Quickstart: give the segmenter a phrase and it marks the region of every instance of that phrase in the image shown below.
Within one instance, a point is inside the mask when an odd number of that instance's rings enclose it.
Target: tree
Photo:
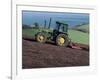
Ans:
[[[30,29],[31,27],[29,25],[23,24],[22,25],[22,29]]]

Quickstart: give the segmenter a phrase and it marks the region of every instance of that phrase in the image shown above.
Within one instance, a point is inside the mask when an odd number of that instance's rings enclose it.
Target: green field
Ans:
[[[23,35],[32,36],[34,37],[36,33],[37,35],[37,32],[41,31],[39,32],[43,31],[42,27],[41,29],[22,29],[22,33]],[[49,29],[45,29],[46,32],[51,32],[53,31]]]
[[[89,33],[85,33],[80,31],[69,29],[68,31],[69,37],[72,41],[73,42],[85,44],[89,44]],[[28,36],[33,36],[34,38],[34,36],[38,31],[38,29],[24,29],[23,28],[22,33]],[[48,28],[47,31],[49,31]]]
[[[29,36],[33,36],[37,33],[38,29],[22,29],[22,34]]]
[[[84,33],[80,31],[74,30],[68,30],[69,37],[72,41],[73,42],[85,44],[89,44],[89,34],[88,33]]]

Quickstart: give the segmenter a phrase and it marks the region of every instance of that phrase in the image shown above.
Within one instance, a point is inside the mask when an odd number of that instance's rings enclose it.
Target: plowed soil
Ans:
[[[69,47],[63,47],[57,46],[53,43],[39,43],[30,38],[23,38],[22,43],[22,65],[23,69],[36,68],[41,68],[56,67],[65,67],[80,66],[89,66],[89,50],[87,49],[88,47],[87,45],[83,45],[81,44],[79,45],[85,48],[81,49],[73,49]]]

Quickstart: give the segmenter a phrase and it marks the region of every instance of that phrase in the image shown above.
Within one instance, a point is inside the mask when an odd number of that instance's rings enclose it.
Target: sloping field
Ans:
[[[83,29],[89,31],[89,24],[85,24],[87,25],[83,25],[76,28],[80,29]]]
[[[72,29],[80,31],[82,32],[89,33],[89,24],[84,24],[86,25],[77,26]]]
[[[78,43],[87,44],[88,46],[89,42],[89,34],[88,33],[84,33],[80,31],[74,30],[68,30],[69,36],[72,41],[73,42]]]
[[[23,35],[32,36],[34,37],[36,33],[37,35],[37,31],[38,33],[40,30],[40,32],[44,30],[44,29],[40,28],[42,29],[22,29],[22,33]],[[49,29],[45,29],[45,31],[47,32],[51,32],[53,31]]]
[[[22,34],[29,36],[33,36],[34,38],[34,36],[38,30],[39,29],[22,29]]]

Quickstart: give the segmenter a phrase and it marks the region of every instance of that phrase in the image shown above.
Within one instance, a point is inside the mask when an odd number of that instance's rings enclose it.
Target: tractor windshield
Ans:
[[[63,23],[59,22],[56,22],[57,26],[57,30],[61,32],[67,32],[68,28],[68,24]]]

